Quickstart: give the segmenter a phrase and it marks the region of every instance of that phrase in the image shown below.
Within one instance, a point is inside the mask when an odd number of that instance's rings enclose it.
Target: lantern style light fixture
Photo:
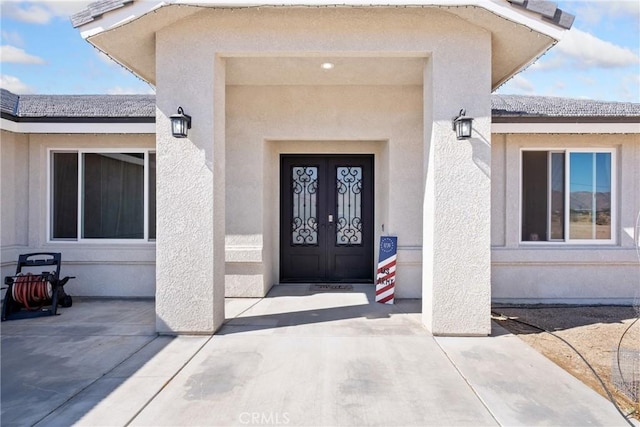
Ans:
[[[172,133],[173,137],[178,138],[187,138],[188,131],[191,127],[191,116],[184,114],[182,107],[178,107],[177,114],[172,115],[170,116]]]
[[[472,124],[473,118],[467,117],[465,116],[466,112],[465,109],[461,109],[457,117],[452,118],[452,127],[456,134],[457,139],[460,140],[467,139],[471,137],[472,129]]]

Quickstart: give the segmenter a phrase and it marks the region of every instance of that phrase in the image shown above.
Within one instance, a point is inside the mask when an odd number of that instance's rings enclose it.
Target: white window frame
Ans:
[[[519,197],[518,240],[521,245],[531,246],[540,245],[617,245],[618,227],[618,204],[617,200],[618,188],[618,171],[617,148],[598,147],[521,147],[519,158],[519,178],[518,187]],[[564,201],[564,239],[550,239],[542,241],[527,241],[522,239],[523,213],[523,156],[525,151],[543,151],[548,153],[548,182],[551,182],[551,153],[564,153]],[[609,153],[611,157],[611,239],[570,239],[570,224],[570,153]],[[547,236],[550,236],[551,209],[550,196],[551,186],[548,184],[547,197]]]
[[[47,153],[47,200],[46,205],[47,215],[46,228],[47,242],[57,244],[99,243],[104,244],[130,244],[155,243],[155,239],[149,239],[149,154],[156,153],[156,148],[84,148],[80,149],[63,147],[61,148],[48,148]],[[143,199],[143,213],[144,217],[143,226],[143,238],[137,239],[118,239],[82,238],[83,216],[83,211],[82,200],[84,163],[83,158],[83,154],[106,154],[112,153],[116,154],[123,153],[144,153],[144,165],[143,180],[144,184]],[[74,153],[78,155],[78,205],[76,238],[53,238],[52,234],[53,212],[52,198],[53,180],[53,153]]]

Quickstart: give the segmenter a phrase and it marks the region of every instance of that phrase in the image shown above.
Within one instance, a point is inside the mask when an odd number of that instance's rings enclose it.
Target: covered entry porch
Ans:
[[[287,231],[282,206],[282,159],[286,156],[370,156],[373,160],[373,214],[368,225],[374,243],[385,233],[398,235],[397,297],[423,298],[423,320],[435,334],[485,335],[489,333],[490,275],[489,235],[490,209],[490,92],[484,88],[490,87],[490,34],[478,28],[467,28],[477,63],[486,65],[478,71],[438,43],[447,32],[443,19],[462,30],[461,22],[444,14],[409,14],[355,10],[316,13],[296,9],[285,13],[287,21],[296,31],[307,32],[311,21],[321,18],[327,26],[299,39],[289,41],[286,33],[255,34],[253,40],[276,36],[283,52],[273,52],[271,47],[242,43],[242,51],[227,53],[223,45],[209,46],[189,37],[189,43],[200,45],[200,53],[187,61],[198,72],[174,67],[176,39],[186,36],[182,30],[158,36],[157,98],[158,200],[158,229],[157,248],[157,299],[158,331],[170,333],[215,332],[224,314],[217,314],[216,300],[224,296],[260,297],[287,278],[281,258]],[[388,29],[407,24],[424,34],[400,50],[396,40],[385,40],[376,34],[376,49],[351,32],[355,17],[372,14]],[[202,12],[214,21],[203,20],[201,30],[209,33],[211,21],[218,37],[229,38],[228,31],[259,18],[263,30],[282,18],[276,11],[243,12],[250,21],[208,10]],[[195,119],[188,141],[177,141],[168,134],[168,117],[179,103]],[[464,106],[475,119],[474,128],[482,137],[473,141],[457,141],[451,129],[451,118]],[[198,307],[178,314],[174,302],[184,294],[197,295]],[[186,283],[183,267],[196,256],[205,260],[193,274],[197,278]],[[183,209],[174,204],[176,198],[185,199],[183,205],[198,207],[185,218]],[[375,250],[369,251],[370,270],[374,270]],[[330,36],[336,45],[328,47],[324,40]],[[194,241],[185,245],[185,236],[194,236]],[[198,128],[196,119],[210,122]],[[188,165],[193,163],[207,165],[200,169]],[[177,217],[184,227],[175,229]]]
[[[149,11],[142,2],[116,10],[86,25],[86,38],[156,86],[157,189],[156,302],[157,330],[163,334],[214,333],[223,324],[225,296],[260,297],[281,280],[282,223],[280,158],[285,155],[362,155],[373,157],[373,213],[370,222],[374,243],[384,232],[399,236],[397,296],[422,299],[422,321],[435,334],[462,335],[487,335],[490,331],[490,91],[551,45],[559,32],[538,17],[517,13],[508,3],[449,8],[439,4],[417,8],[376,7],[312,8],[303,7],[215,8],[168,4]],[[176,139],[171,135],[169,119],[179,106],[194,119],[187,139]],[[463,108],[474,118],[472,139],[457,142],[450,120]]]

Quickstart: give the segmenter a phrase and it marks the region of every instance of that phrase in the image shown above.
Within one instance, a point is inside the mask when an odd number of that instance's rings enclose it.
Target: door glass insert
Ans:
[[[318,245],[317,220],[317,203],[318,181],[318,168],[313,166],[292,166],[292,220],[291,224],[292,242],[293,245]]]
[[[336,189],[337,193],[336,220],[336,244],[341,246],[344,245],[360,245],[362,241],[362,167],[354,166],[338,166],[336,172]]]

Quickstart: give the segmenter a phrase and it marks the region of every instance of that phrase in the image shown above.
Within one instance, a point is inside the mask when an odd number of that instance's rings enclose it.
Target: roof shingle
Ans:
[[[19,97],[18,95],[14,94],[9,91],[5,89],[0,89],[0,112],[8,114],[15,116],[17,116]]]
[[[554,97],[511,95],[492,95],[492,115],[502,117],[619,117],[640,117],[640,103],[603,101],[580,99]]]
[[[135,118],[155,118],[155,95],[22,95],[18,96],[8,91],[3,89],[0,96],[2,100],[2,112],[20,118]]]
[[[105,13],[118,9],[128,4],[133,3],[134,0],[100,0],[89,4],[86,8],[70,16],[72,26],[75,28],[88,23],[98,18]]]
[[[103,118],[121,119],[126,118],[155,118],[155,95],[16,95],[3,88],[0,93],[1,114],[17,118],[76,118],[80,119]],[[492,116],[496,118],[576,118],[580,117],[610,119],[618,117],[633,118],[640,118],[640,103],[603,101],[541,96],[506,95],[491,95]]]

